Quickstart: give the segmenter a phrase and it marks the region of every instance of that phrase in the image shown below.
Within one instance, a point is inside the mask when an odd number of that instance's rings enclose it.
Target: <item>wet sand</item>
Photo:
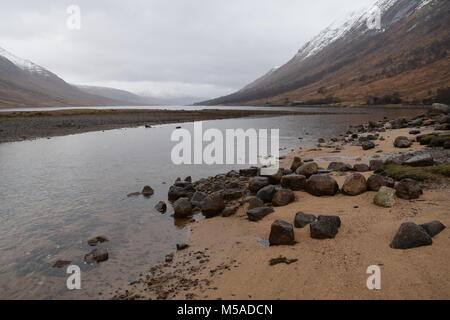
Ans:
[[[319,112],[315,113],[298,111],[274,110],[198,110],[194,111],[176,110],[143,110],[137,109],[133,110],[127,109],[117,110],[113,109],[103,110],[86,109],[80,110],[67,110],[23,112],[0,112],[0,143],[26,140],[56,136],[60,136],[95,131],[134,127],[186,122],[260,116],[333,114],[329,112]]]
[[[433,245],[404,251],[391,249],[389,245],[401,224],[410,221],[420,224],[437,220],[450,227],[450,187],[446,185],[426,187],[421,199],[409,201],[398,199],[396,205],[388,210],[373,205],[374,191],[353,197],[340,194],[336,196],[317,198],[305,192],[295,192],[296,202],[278,209],[258,223],[247,221],[245,205],[233,217],[206,219],[193,223],[189,243],[190,247],[169,257],[166,264],[154,267],[147,274],[124,290],[117,290],[111,293],[116,299],[285,299],[289,300],[300,299],[450,299],[450,251],[450,229],[446,229],[433,239]],[[336,238],[329,240],[316,240],[309,237],[309,227],[295,230],[296,246],[269,247],[263,245],[269,236],[271,224],[278,218],[293,223],[295,214],[300,211],[316,215],[324,214],[340,216],[343,224]],[[310,148],[292,153],[282,162],[282,166],[289,167],[294,156],[299,155],[302,159],[313,158],[322,167],[326,168],[330,162],[339,158],[348,163],[366,163],[382,149],[384,154],[408,150],[393,149],[393,140],[400,135],[410,136],[407,128],[380,133],[387,141],[376,141],[380,144],[375,150],[363,151],[361,147],[346,145],[340,153],[332,154],[326,149]],[[381,267],[381,290],[367,290],[367,268],[373,264]],[[289,265],[283,264],[270,266],[269,261],[280,256],[299,260]],[[332,173],[341,186],[345,178],[344,174]],[[416,143],[410,150],[424,149]]]

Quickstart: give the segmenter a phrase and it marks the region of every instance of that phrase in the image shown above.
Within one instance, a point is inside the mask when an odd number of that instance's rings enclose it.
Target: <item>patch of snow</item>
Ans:
[[[47,70],[35,64],[28,60],[20,58],[0,47],[0,56],[2,56],[7,59],[19,68],[25,71],[46,75],[50,74]]]

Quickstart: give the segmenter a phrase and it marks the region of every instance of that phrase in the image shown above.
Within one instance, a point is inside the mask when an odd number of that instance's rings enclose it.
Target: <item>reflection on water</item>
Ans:
[[[140,128],[97,132],[23,142],[0,144],[0,298],[64,299],[69,298],[102,299],[101,293],[106,293],[131,281],[151,266],[162,261],[165,255],[174,250],[176,243],[187,241],[189,221],[173,221],[170,205],[167,214],[161,214],[153,208],[159,200],[167,200],[168,188],[177,177],[191,176],[196,179],[227,172],[240,166],[176,166],[171,163],[170,153],[174,143],[170,142],[170,136],[176,124],[154,127],[150,129]],[[350,124],[359,124],[365,121],[420,113],[421,110],[364,109],[365,114],[356,114],[301,116],[208,121],[203,124],[205,130],[212,127],[222,130],[237,128],[280,128],[280,146],[288,152],[292,149],[316,143],[318,137],[330,137],[345,131]],[[99,246],[109,249],[110,257],[108,261],[95,266],[83,264],[83,256],[93,248],[86,244],[87,239],[104,234],[110,241]],[[53,269],[52,264],[59,259],[71,261],[82,268],[82,290],[70,292],[65,288],[66,276],[65,269]],[[150,199],[142,197],[127,198],[128,193],[140,191],[144,185],[151,185],[156,192]],[[192,123],[184,123],[181,127],[192,130]]]

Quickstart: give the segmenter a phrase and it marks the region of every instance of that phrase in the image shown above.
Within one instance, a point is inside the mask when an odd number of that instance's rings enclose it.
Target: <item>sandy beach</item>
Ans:
[[[279,208],[259,222],[250,222],[247,218],[245,205],[232,217],[217,217],[192,223],[188,249],[169,255],[165,264],[153,267],[137,281],[110,294],[115,299],[289,299],[450,299],[450,253],[448,249],[450,242],[450,229],[446,229],[433,239],[433,245],[407,250],[393,250],[390,244],[401,224],[409,221],[419,224],[437,220],[450,227],[450,188],[448,182],[443,184],[426,186],[419,200],[398,200],[393,208],[382,208],[372,204],[376,192],[366,192],[358,196],[337,195],[333,197],[316,197],[302,191],[295,193],[296,201],[287,206]],[[369,160],[401,151],[425,149],[416,142],[410,149],[400,150],[393,147],[393,140],[399,136],[414,137],[408,133],[410,129],[397,129],[379,133],[386,140],[377,142],[377,148],[363,152],[360,146],[345,145],[340,153],[330,153],[330,149],[313,147],[295,151],[282,161],[282,167],[289,168],[295,155],[305,159],[312,158],[321,168],[326,168],[331,161],[343,161],[350,164],[361,163],[368,164]],[[310,237],[309,227],[295,230],[296,246],[267,246],[271,225],[279,218],[292,224],[296,213],[300,211],[316,215],[337,215],[342,219],[342,225],[335,239],[317,240]],[[369,290],[366,285],[368,267],[374,265],[381,266],[381,290]],[[294,263],[270,266],[269,260],[280,257],[298,260]],[[351,173],[335,173],[331,174],[342,187],[345,177]],[[431,127],[421,133],[432,132]],[[374,172],[365,172],[366,178]]]

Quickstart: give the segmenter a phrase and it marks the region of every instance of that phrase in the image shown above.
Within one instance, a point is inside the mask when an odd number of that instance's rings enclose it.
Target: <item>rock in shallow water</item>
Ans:
[[[154,190],[149,186],[145,186],[142,191],[142,194],[145,196],[149,197],[153,195],[154,194]]]
[[[84,260],[87,264],[98,263],[103,262],[108,260],[109,256],[108,252],[107,250],[102,248],[103,249],[95,249],[85,255]]]
[[[432,245],[432,239],[426,231],[420,226],[411,222],[407,222],[402,224],[390,245],[391,248],[396,249],[400,249],[404,250],[424,246]]]
[[[157,205],[155,207],[156,210],[161,213],[165,213],[167,210],[167,204],[163,201],[159,201]]]
[[[192,215],[193,209],[192,203],[186,198],[180,198],[173,204],[174,212],[174,217],[177,218],[186,218]]]
[[[294,229],[292,225],[285,221],[277,219],[272,225],[269,239],[270,245],[274,246],[279,245],[294,245],[295,243]]]

